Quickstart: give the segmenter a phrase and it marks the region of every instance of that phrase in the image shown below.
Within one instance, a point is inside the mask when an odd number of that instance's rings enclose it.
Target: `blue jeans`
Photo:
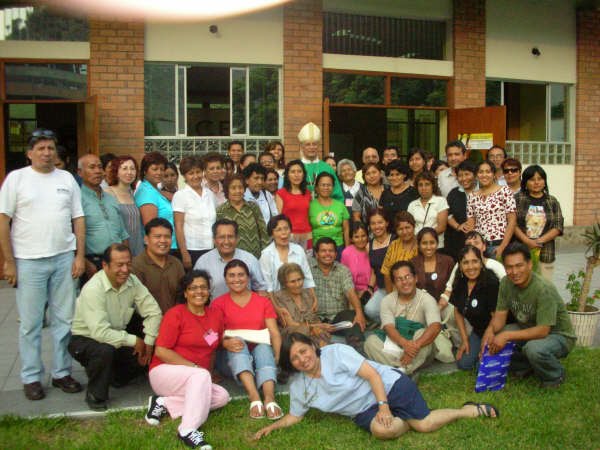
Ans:
[[[277,371],[272,346],[264,344],[257,344],[251,351],[245,342],[243,349],[239,352],[233,352],[227,351],[227,359],[228,365],[234,378],[239,381],[238,375],[245,371],[252,373],[255,377],[257,387],[260,388],[266,381],[270,381],[276,382]]]
[[[364,312],[368,318],[376,322],[380,322],[380,311],[382,299],[388,294],[385,289],[379,288],[373,295],[369,300],[364,307]]]
[[[512,357],[510,368],[513,371],[523,371],[528,369],[532,369],[537,377],[542,381],[553,381],[557,380],[564,375],[565,370],[559,359],[566,357],[571,349],[570,341],[563,335],[552,333],[541,339],[536,339],[523,342],[518,342]]]
[[[76,280],[72,278],[71,273],[74,256],[71,251],[50,257],[34,259],[16,259],[18,283],[16,294],[16,301],[20,319],[19,336],[19,349],[21,361],[21,381],[26,384],[43,380],[44,370],[41,355],[41,333],[43,322],[45,306],[47,302],[54,350],[52,374],[52,378],[61,378],[71,373],[72,361],[67,349],[70,337],[71,325],[74,312]]]
[[[470,353],[463,353],[462,357],[457,362],[457,367],[461,370],[471,370],[475,368],[478,364],[479,360],[479,354],[481,343],[481,339],[476,333],[472,332],[471,333],[468,338],[469,339]]]

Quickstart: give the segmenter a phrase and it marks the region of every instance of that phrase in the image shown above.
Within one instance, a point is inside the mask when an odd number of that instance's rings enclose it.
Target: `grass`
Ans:
[[[380,442],[354,425],[350,419],[311,411],[300,424],[292,428],[277,431],[258,442],[251,440],[255,431],[269,423],[265,420],[256,421],[248,418],[248,402],[240,400],[232,402],[223,409],[213,412],[203,427],[208,441],[217,449],[332,449],[397,448],[400,444],[402,448],[453,449],[532,449],[536,448],[585,449],[600,448],[600,349],[578,349],[566,358],[567,382],[558,390],[542,390],[534,379],[508,383],[502,392],[475,394],[473,390],[475,376],[469,373],[457,373],[449,375],[431,375],[422,377],[419,386],[431,408],[458,407],[468,400],[486,401],[495,404],[502,413],[498,420],[483,419],[463,420],[449,425],[431,434],[407,433],[399,441]],[[128,411],[109,414],[101,419],[80,420],[64,418],[27,420],[13,417],[0,417],[0,447],[4,449],[154,449],[185,448],[175,437],[178,422],[165,417],[160,427],[149,427],[144,420],[142,411]],[[286,411],[289,403],[286,395],[278,399]]]

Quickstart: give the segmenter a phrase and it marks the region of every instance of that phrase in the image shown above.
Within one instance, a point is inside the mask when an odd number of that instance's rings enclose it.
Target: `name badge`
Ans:
[[[475,298],[474,298],[471,303],[471,306],[474,308],[476,308],[478,304],[478,300]]]
[[[436,279],[437,281],[438,276],[439,275],[435,272],[431,274],[431,279],[435,281]]]
[[[204,338],[206,342],[209,346],[212,346],[218,339],[218,333],[217,333],[211,329],[204,334]]]
[[[345,206],[348,207],[352,207],[353,201],[353,199],[350,199],[346,198],[345,201]]]

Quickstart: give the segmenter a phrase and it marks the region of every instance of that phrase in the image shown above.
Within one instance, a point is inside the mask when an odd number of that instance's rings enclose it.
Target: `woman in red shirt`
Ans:
[[[230,399],[228,392],[223,387],[212,383],[211,375],[213,355],[219,344],[223,329],[223,319],[220,310],[208,307],[210,290],[210,277],[205,271],[193,270],[184,276],[180,284],[178,295],[178,304],[169,310],[164,316],[155,345],[155,353],[150,365],[149,378],[153,390],[158,394],[150,397],[148,411],[144,419],[151,425],[158,425],[161,417],[167,412],[174,418],[181,416],[182,420],[178,430],[179,437],[187,446],[204,450],[213,448],[204,441],[203,434],[197,430],[207,419],[209,410],[224,406]]]
[[[283,177],[283,187],[276,192],[275,199],[276,205],[279,212],[285,215],[290,219],[292,226],[292,230],[291,241],[302,246],[305,250],[310,247],[309,242],[311,238],[312,229],[308,217],[309,206],[312,199],[311,193],[307,186],[307,177],[306,170],[301,160],[292,160],[287,165]]]
[[[281,407],[275,402],[276,365],[279,358],[281,339],[276,320],[277,315],[270,300],[253,292],[248,288],[249,280],[249,269],[243,261],[234,259],[227,263],[224,269],[224,277],[230,292],[215,299],[211,307],[217,309],[222,313],[224,330],[261,330],[268,329],[270,343],[260,343],[254,344],[239,337],[232,337],[224,338],[222,343],[227,352],[227,362],[233,377],[241,383],[246,391],[250,400],[250,417],[256,419],[265,417],[265,409],[267,418],[274,420],[281,418],[283,414]],[[264,405],[258,391],[262,388]]]

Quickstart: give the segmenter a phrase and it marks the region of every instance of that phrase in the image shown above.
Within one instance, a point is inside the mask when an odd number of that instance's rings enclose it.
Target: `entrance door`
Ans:
[[[504,147],[506,139],[506,106],[492,106],[487,107],[456,109],[452,109],[448,111],[448,141],[456,140],[460,136],[466,134],[492,133],[493,144]],[[481,158],[486,156],[487,152],[482,152]]]
[[[97,96],[92,96],[84,103],[78,104],[77,113],[77,118],[78,130],[77,134],[78,150],[77,152],[79,157],[89,153],[99,155],[99,131],[97,109]]]

